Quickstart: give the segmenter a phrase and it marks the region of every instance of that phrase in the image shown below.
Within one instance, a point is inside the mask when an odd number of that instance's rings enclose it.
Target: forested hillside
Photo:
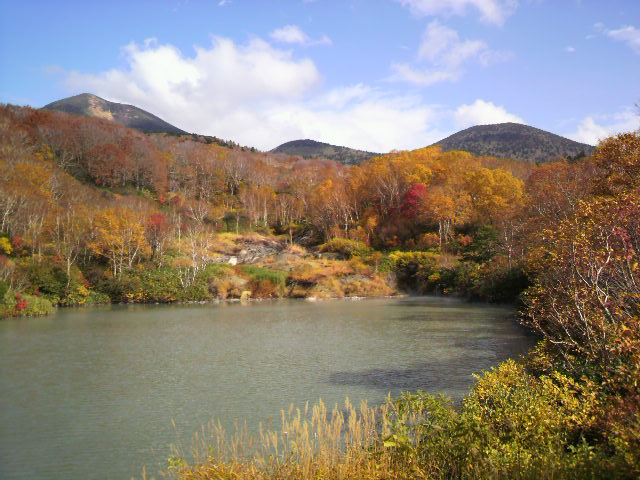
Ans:
[[[462,254],[478,248],[500,248],[481,257],[495,272],[506,272],[523,254],[515,245],[519,224],[512,221],[524,207],[524,180],[532,173],[529,165],[431,148],[377,157],[358,167],[346,167],[328,160],[312,160],[226,148],[200,137],[147,135],[103,119],[81,117],[53,111],[7,106],[1,109],[3,150],[0,201],[4,250],[2,280],[15,294],[65,305],[101,301],[163,302],[238,297],[246,290],[257,296],[303,296],[386,295],[396,291],[395,268],[402,288],[424,291],[436,290],[488,297],[492,295],[460,269]],[[449,273],[440,281],[423,270],[414,273],[415,261],[433,273],[444,267]],[[17,309],[12,295],[7,314],[33,313],[23,308]],[[421,254],[389,253],[401,249],[421,249]]]
[[[445,151],[456,150],[464,150],[479,155],[488,155],[503,158],[517,159],[540,163],[562,159],[574,159],[592,154],[594,150],[593,146],[577,142],[543,130],[529,126],[515,123],[501,123],[489,125],[479,125],[464,129],[436,143]]]
[[[346,165],[357,165],[367,160],[380,154],[341,146],[337,146],[308,139],[303,140],[294,140],[280,145],[272,150],[273,153],[284,153],[290,155],[296,155],[305,158],[323,158],[333,160]]]

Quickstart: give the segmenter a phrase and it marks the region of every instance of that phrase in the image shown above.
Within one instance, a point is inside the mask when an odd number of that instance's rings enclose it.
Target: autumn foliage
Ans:
[[[407,292],[454,294],[491,301],[522,301],[522,321],[544,339],[525,364],[508,364],[485,374],[461,413],[420,397],[407,400],[436,408],[420,415],[443,414],[426,427],[425,443],[413,446],[412,464],[449,477],[481,475],[478,465],[516,474],[526,467],[530,478],[544,466],[546,472],[605,472],[613,468],[632,479],[640,474],[640,324],[640,134],[626,133],[602,141],[592,158],[532,165],[432,147],[390,153],[349,168],[333,162],[224,147],[193,136],[146,135],[103,120],[4,105],[0,109],[0,307],[0,315],[48,314],[54,305],[79,305],[109,301],[160,302],[237,298],[251,292],[264,297],[392,295],[397,284]],[[588,418],[569,416],[577,408]]]

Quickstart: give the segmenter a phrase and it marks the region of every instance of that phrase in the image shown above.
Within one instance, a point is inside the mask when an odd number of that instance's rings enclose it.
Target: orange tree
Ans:
[[[607,442],[611,450],[623,457],[635,473],[640,472],[640,138],[636,132],[607,139],[601,144],[593,158],[598,172],[593,181],[591,195],[578,202],[575,208],[553,228],[543,229],[530,253],[529,264],[535,276],[535,284],[525,294],[526,311],[524,321],[543,335],[545,349],[554,361],[555,367],[571,374],[576,378],[588,377],[602,386],[600,392],[607,406],[599,412],[599,435]]]

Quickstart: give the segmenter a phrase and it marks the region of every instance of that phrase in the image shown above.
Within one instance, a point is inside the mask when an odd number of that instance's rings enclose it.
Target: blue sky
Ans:
[[[0,101],[37,107],[72,94],[91,92],[110,100],[135,104],[186,130],[223,137],[267,150],[295,138],[309,138],[376,151],[421,147],[473,124],[519,121],[591,144],[608,134],[640,127],[640,111],[633,105],[640,100],[640,1],[532,0],[245,1],[241,0],[125,2],[22,2],[0,1]]]

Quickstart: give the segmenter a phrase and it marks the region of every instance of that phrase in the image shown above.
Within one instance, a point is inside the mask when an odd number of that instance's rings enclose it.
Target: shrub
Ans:
[[[70,286],[63,298],[59,300],[59,304],[63,306],[73,306],[92,305],[108,303],[110,302],[109,296],[103,293],[96,292],[79,283],[74,282]]]
[[[24,293],[16,292],[10,289],[5,294],[4,299],[4,303],[0,305],[0,317],[13,316],[41,316],[50,314],[55,310],[54,306],[48,299]]]
[[[484,225],[479,227],[469,242],[465,239],[463,253],[463,258],[466,260],[470,260],[479,263],[484,263],[489,261],[497,254],[498,234],[494,227]]]
[[[418,247],[427,249],[432,248],[439,246],[440,242],[440,237],[437,233],[429,232],[419,237],[417,244]]]
[[[404,252],[398,251],[390,254],[389,257],[397,276],[399,285],[405,288],[423,293],[429,290],[432,285],[430,278],[437,270],[439,254],[432,252],[426,252],[414,251]]]
[[[338,254],[344,258],[349,259],[355,256],[364,257],[372,253],[372,249],[364,243],[360,241],[337,237],[330,240],[319,247],[319,251],[322,252],[334,253]]]
[[[65,296],[67,285],[67,278],[65,270],[61,266],[50,260],[38,262],[34,262],[29,259],[25,259],[26,265],[26,269],[29,282],[33,291],[39,291],[55,303]]]
[[[9,255],[13,252],[13,248],[11,243],[7,237],[0,237],[0,253],[2,254]]]
[[[595,413],[600,409],[598,388],[591,382],[577,382],[557,372],[538,377],[528,374],[522,364],[509,360],[480,376],[469,397],[465,399],[462,412],[468,425],[481,427],[473,440],[486,456],[484,462],[477,462],[477,466],[495,472],[510,472],[505,477],[512,477],[524,473],[527,478],[539,475],[542,479],[550,476],[582,478],[593,475],[598,466],[594,461],[598,454],[593,445],[588,445],[587,439],[595,428]]]
[[[477,297],[486,299],[492,302],[512,302],[518,299],[530,284],[529,279],[523,268],[519,265],[512,268],[493,262],[485,269],[473,293]]]
[[[4,303],[5,299],[5,296],[9,290],[9,286],[8,285],[5,281],[1,280],[0,281],[0,304]]]
[[[288,276],[287,272],[250,265],[242,265],[242,270],[252,278],[250,279],[261,281],[268,281],[276,285],[284,285]]]
[[[158,268],[154,264],[149,264],[140,268],[124,271],[120,277],[113,277],[110,272],[94,269],[87,273],[96,286],[96,290],[105,294],[114,302],[159,303],[166,303],[209,300],[215,297],[217,293],[214,287],[217,280],[228,271],[229,266],[220,264],[211,264],[206,266],[198,272],[189,284],[183,284],[181,280],[183,271],[180,263],[174,261],[174,265],[168,265]]]
[[[254,298],[281,297],[284,295],[286,282],[288,276],[287,272],[250,265],[243,265],[242,270],[250,277],[247,286],[251,291]]]

